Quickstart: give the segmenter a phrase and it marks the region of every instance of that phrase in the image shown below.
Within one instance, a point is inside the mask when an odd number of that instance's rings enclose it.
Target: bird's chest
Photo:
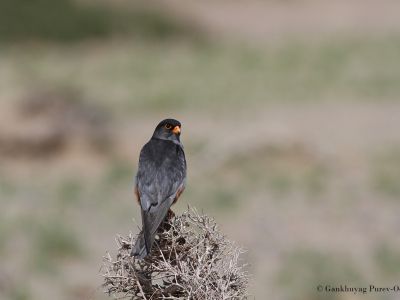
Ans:
[[[171,146],[165,149],[155,149],[155,151],[153,154],[153,159],[156,168],[167,168],[171,167],[177,163],[178,159],[178,154],[177,147],[173,147],[176,145],[172,146],[171,148]]]

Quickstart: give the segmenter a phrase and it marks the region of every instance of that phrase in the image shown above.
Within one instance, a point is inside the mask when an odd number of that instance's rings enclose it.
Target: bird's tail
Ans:
[[[166,217],[168,213],[169,207],[171,206],[173,199],[169,198],[163,202],[155,208],[151,208],[147,211],[141,210],[142,216],[143,229],[138,238],[135,245],[132,250],[131,255],[137,257],[141,259],[145,257],[150,253],[154,240],[157,230],[162,222]]]
[[[137,240],[134,246],[132,247],[131,256],[134,256],[140,259],[142,259],[146,257],[149,253],[147,250],[146,246],[143,232],[141,232],[137,239]]]

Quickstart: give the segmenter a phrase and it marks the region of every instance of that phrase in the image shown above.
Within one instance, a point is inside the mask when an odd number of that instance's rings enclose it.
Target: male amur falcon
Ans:
[[[138,171],[136,177],[135,193],[138,201],[141,207],[142,225],[142,231],[137,241],[132,250],[132,255],[142,259],[150,253],[155,237],[158,228],[166,217],[171,205],[175,203],[185,188],[186,172],[186,161],[183,147],[180,141],[181,123],[174,119],[165,119],[158,124],[149,142],[144,145],[140,153]]]

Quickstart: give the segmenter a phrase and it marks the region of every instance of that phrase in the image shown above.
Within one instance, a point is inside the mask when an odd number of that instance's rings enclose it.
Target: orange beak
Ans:
[[[172,131],[173,133],[177,135],[180,134],[181,130],[179,126],[175,126]]]

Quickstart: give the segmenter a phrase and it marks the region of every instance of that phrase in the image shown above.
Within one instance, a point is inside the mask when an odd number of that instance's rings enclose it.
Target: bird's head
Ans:
[[[180,143],[181,123],[178,121],[174,119],[165,119],[158,124],[154,132],[152,137],[155,138],[167,140],[176,141]]]

